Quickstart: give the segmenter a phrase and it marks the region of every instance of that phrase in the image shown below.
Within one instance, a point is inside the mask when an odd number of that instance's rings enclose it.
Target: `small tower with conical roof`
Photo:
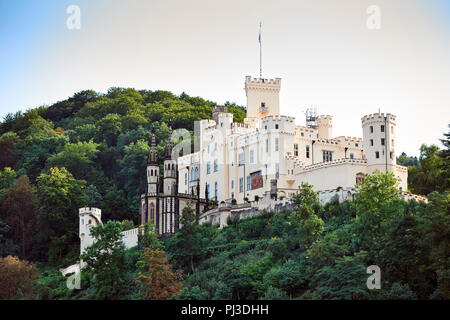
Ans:
[[[159,169],[157,151],[157,147],[155,135],[154,128],[152,128],[152,133],[150,145],[150,150],[147,161],[147,190],[148,194],[157,194],[158,192]]]
[[[177,193],[176,187],[177,177],[177,160],[172,157],[173,146],[172,135],[172,129],[170,125],[169,129],[169,133],[167,142],[165,150],[164,169],[164,183],[163,189],[164,187],[163,193],[167,195],[173,195]]]

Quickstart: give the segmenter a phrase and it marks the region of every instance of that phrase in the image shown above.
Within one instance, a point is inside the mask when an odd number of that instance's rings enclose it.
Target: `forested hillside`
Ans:
[[[361,193],[354,202],[320,204],[310,185],[303,185],[294,201],[295,208],[292,212],[270,213],[241,221],[229,220],[230,226],[222,229],[209,225],[200,225],[190,209],[183,211],[182,229],[170,239],[158,239],[147,225],[139,249],[125,250],[120,240],[120,232],[137,224],[138,198],[145,181],[145,168],[152,126],[156,131],[159,155],[162,159],[170,121],[174,128],[185,128],[192,131],[194,120],[211,118],[213,102],[182,94],[178,96],[166,91],[138,91],[133,89],[111,88],[106,94],[84,91],[53,105],[7,115],[0,126],[0,298],[71,299],[86,298],[101,299],[354,299],[403,298],[437,299],[450,297],[449,134],[442,140],[444,147],[422,145],[419,160],[402,154],[398,162],[409,166],[409,187],[412,192],[429,196],[429,204],[406,202],[399,199],[392,175],[380,174],[370,176],[359,186]],[[58,269],[79,261],[78,207],[95,206],[102,209],[103,227],[98,227],[95,233],[99,240],[82,258],[93,266],[82,273],[81,290],[68,289]],[[379,265],[382,271],[382,290],[368,291],[365,286],[367,275],[364,269],[373,264]],[[246,109],[231,103],[226,103],[236,122],[243,121]],[[95,261],[108,261],[96,266]]]
[[[42,107],[7,115],[0,125],[0,172],[1,178],[0,193],[2,197],[0,221],[4,238],[0,249],[1,255],[14,254],[26,259],[47,261],[56,266],[66,266],[76,261],[79,249],[77,208],[88,205],[102,208],[102,220],[130,220],[137,224],[139,196],[146,179],[146,164],[152,127],[155,128],[159,154],[162,159],[170,122],[174,128],[186,128],[192,132],[194,120],[211,119],[211,107],[216,103],[196,97],[191,97],[184,93],[178,96],[166,91],[138,91],[133,89],[111,88],[105,95],[91,91],[83,91],[70,98],[47,107]],[[246,109],[227,102],[228,110],[234,114],[235,121],[243,121]]]

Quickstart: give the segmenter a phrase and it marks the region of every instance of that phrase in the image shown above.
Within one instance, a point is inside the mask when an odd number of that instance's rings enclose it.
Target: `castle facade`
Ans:
[[[259,199],[275,192],[275,197],[288,197],[295,193],[302,181],[312,184],[317,192],[327,190],[353,188],[358,181],[364,180],[365,176],[376,170],[393,172],[399,180],[399,189],[407,191],[407,168],[396,164],[396,117],[391,114],[377,113],[363,116],[361,120],[362,130],[362,137],[332,136],[333,117],[329,115],[317,115],[313,112],[308,112],[306,126],[296,125],[295,118],[280,115],[279,93],[281,86],[281,79],[253,78],[248,75],[245,79],[245,90],[247,98],[247,117],[242,124],[233,122],[233,115],[223,106],[213,107],[212,120],[201,120],[198,127],[199,147],[193,153],[180,157],[175,165],[178,171],[177,180],[179,194],[191,194],[198,185],[200,194],[208,194],[210,199],[228,203],[233,202],[239,204]]]

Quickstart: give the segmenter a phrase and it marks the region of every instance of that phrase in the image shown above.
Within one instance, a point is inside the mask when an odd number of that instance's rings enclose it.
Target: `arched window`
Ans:
[[[199,178],[199,174],[198,167],[196,167],[195,170],[195,179],[198,180]]]
[[[365,174],[361,172],[360,172],[356,174],[356,183],[361,182],[363,182],[365,179]]]
[[[150,221],[153,225],[154,224],[155,218],[155,210],[154,205],[155,204],[151,203],[150,210]]]

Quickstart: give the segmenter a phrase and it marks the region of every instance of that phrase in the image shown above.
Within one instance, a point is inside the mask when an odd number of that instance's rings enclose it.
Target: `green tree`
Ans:
[[[2,196],[8,189],[9,189],[13,187],[16,182],[16,172],[10,168],[8,167],[7,167],[0,171],[0,200]]]
[[[312,188],[312,185],[302,182],[297,193],[292,198],[292,202],[294,206],[294,211],[290,214],[289,219],[290,221],[298,226],[302,240],[302,245],[306,248],[310,247],[313,242],[319,237],[323,230],[323,220],[319,218],[317,214],[321,207],[319,198]]]
[[[100,139],[105,141],[108,146],[114,146],[117,142],[117,138],[122,131],[122,124],[120,115],[116,114],[108,114],[103,118],[96,123],[96,126],[100,135]]]
[[[411,167],[408,171],[408,186],[412,193],[426,195],[434,191],[441,191],[448,190],[450,186],[448,171],[448,161],[445,167],[445,160],[441,157],[439,148],[435,145],[428,146],[423,144],[420,149],[419,167]]]
[[[49,157],[61,151],[63,147],[68,141],[67,137],[52,133],[52,134],[40,136],[28,136],[16,144],[13,152],[13,156],[17,161],[17,166],[22,170],[23,174],[26,174],[33,183],[40,174],[41,174]]]
[[[125,263],[125,246],[122,240],[123,235],[121,233],[120,225],[118,222],[110,221],[103,225],[99,225],[90,229],[91,235],[96,241],[91,245],[85,251],[80,257],[87,265],[85,269],[93,275],[92,286],[98,299],[109,299],[113,300],[119,297],[120,292],[124,287],[124,276],[127,267]]]
[[[123,190],[118,190],[116,186],[114,185],[107,189],[100,206],[102,209],[102,216],[105,221],[110,220],[114,220],[119,221],[121,220],[133,218],[130,214],[130,210],[128,204],[125,194]]]
[[[99,207],[100,203],[101,205],[102,198],[101,194],[98,191],[97,187],[93,185],[89,185],[89,186],[85,188],[84,193],[88,200],[87,201],[87,206],[90,207]]]
[[[84,193],[85,182],[77,180],[64,168],[51,168],[49,173],[43,173],[38,177],[37,182],[36,194],[38,199],[39,207],[40,211],[38,215],[39,240],[43,248],[48,248],[52,238],[57,238],[64,237],[69,242],[59,249],[65,251],[78,250],[79,245],[78,232],[78,208],[86,206],[88,199]],[[55,246],[52,243],[50,247]],[[54,261],[56,263],[61,261]]]
[[[3,196],[0,205],[0,216],[10,228],[8,236],[13,242],[19,246],[20,250],[20,256],[25,259],[29,257],[29,252],[33,243],[37,211],[37,202],[31,185],[27,176],[21,176],[14,187],[6,192]]]
[[[171,258],[175,259],[179,264],[186,267],[186,272],[194,272],[196,263],[202,255],[202,244],[199,232],[198,218],[191,206],[183,208],[180,220],[180,225],[183,227],[167,242],[167,247],[171,254]]]
[[[159,240],[158,235],[155,229],[153,224],[149,223],[144,223],[144,225],[140,227],[140,231],[138,235],[138,239],[140,247],[143,248],[160,249],[164,249],[164,247],[163,243]]]
[[[58,167],[65,167],[77,179],[82,179],[87,180],[93,173],[93,168],[98,150],[98,144],[91,141],[87,142],[67,143],[61,152],[50,157],[47,162],[47,168]]]

